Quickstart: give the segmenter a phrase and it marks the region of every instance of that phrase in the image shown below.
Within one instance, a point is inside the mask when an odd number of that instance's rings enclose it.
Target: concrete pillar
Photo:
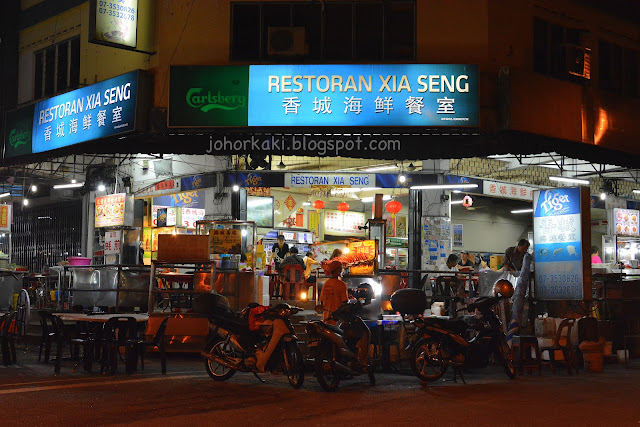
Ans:
[[[452,246],[452,233],[450,203],[450,190],[431,190],[427,189],[422,191],[422,218],[421,223],[422,261],[422,269],[426,269],[432,266],[443,263],[451,252]],[[438,183],[442,184],[444,181],[444,175],[438,175]]]

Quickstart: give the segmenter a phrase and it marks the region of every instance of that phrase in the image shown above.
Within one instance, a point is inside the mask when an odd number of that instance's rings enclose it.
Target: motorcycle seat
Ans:
[[[344,331],[336,326],[323,322],[319,322],[323,325],[322,326],[331,331],[341,335],[344,335]]]
[[[465,319],[459,318],[453,319],[449,319],[433,317],[434,318],[425,318],[425,325],[427,326],[431,325],[454,332],[458,334],[462,334],[468,329],[472,327]]]

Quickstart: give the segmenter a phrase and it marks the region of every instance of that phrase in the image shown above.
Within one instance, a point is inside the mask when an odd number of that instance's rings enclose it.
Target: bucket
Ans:
[[[580,350],[582,351],[585,368],[588,372],[597,373],[603,372],[604,365],[604,361],[603,346],[601,342],[597,342],[585,341],[579,345]]]
[[[70,266],[87,266],[91,264],[91,258],[81,257],[69,257],[68,260]]]

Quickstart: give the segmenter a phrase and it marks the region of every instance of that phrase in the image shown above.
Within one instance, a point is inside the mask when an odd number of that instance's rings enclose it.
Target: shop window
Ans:
[[[638,75],[640,56],[638,52],[633,50],[624,48],[608,41],[600,40],[598,44],[599,85],[600,89],[609,91],[628,96],[636,97],[640,96],[638,81],[639,75]]]
[[[79,83],[80,53],[80,37],[75,38],[63,41],[39,51],[35,52],[34,95],[34,99],[39,99],[45,97],[49,97],[55,94],[67,91],[78,87]]]
[[[558,78],[579,82],[590,79],[590,61],[591,51],[583,45],[583,39],[586,35],[585,31],[573,28],[568,28],[555,24],[547,22],[539,18],[534,18],[533,27],[533,65],[534,71]]]
[[[289,60],[293,57],[302,57],[306,60],[413,60],[415,56],[415,0],[379,1],[353,1],[317,2],[237,2],[231,4],[231,60],[271,60],[276,59]],[[291,50],[281,49],[276,55],[271,45],[274,29],[291,28]]]

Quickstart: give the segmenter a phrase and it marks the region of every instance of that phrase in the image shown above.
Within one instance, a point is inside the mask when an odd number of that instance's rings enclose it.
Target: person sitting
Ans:
[[[594,264],[602,264],[602,261],[599,255],[599,250],[598,246],[592,246],[591,251],[592,255],[591,256],[591,263]]]
[[[336,260],[329,263],[325,268],[325,273],[330,277],[324,284],[321,291],[320,299],[323,309],[323,320],[327,323],[335,325],[336,321],[329,318],[334,311],[338,309],[341,305],[349,299],[346,283],[339,278],[342,272],[342,263]]]
[[[309,250],[303,260],[303,261],[305,265],[305,273],[304,271],[305,280],[309,283],[315,283],[316,281],[316,277],[311,275],[311,269],[313,265],[316,265],[320,263],[314,259],[313,253]]]
[[[297,247],[294,246],[289,249],[289,253],[284,259],[282,263],[282,269],[286,265],[290,264],[299,265],[304,269],[306,267],[302,256],[300,255],[299,255]]]
[[[331,260],[337,257],[340,257],[343,253],[340,249],[336,248],[332,253],[329,259],[330,260]]]

